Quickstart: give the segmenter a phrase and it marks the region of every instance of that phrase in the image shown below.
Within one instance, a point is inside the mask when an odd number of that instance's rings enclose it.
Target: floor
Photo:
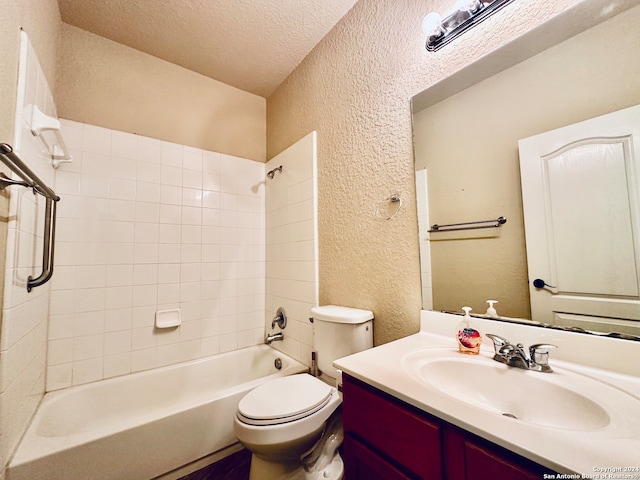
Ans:
[[[197,471],[180,478],[179,480],[248,480],[250,467],[251,454],[248,450],[244,449],[236,453],[227,457],[222,460]]]

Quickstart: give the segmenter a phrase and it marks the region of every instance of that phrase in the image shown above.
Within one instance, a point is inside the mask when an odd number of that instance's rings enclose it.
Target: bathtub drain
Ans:
[[[274,365],[277,370],[280,370],[282,367],[282,360],[280,358],[276,358],[274,362]]]

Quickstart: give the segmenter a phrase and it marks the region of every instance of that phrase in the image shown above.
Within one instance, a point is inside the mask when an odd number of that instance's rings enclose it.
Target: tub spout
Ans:
[[[266,335],[265,341],[265,345],[266,344],[270,345],[273,341],[282,341],[284,337],[283,333],[281,332],[276,332],[278,333],[270,334]]]

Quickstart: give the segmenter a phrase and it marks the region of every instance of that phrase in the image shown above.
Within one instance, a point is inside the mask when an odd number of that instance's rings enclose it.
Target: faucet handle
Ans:
[[[493,341],[494,345],[494,349],[496,354],[501,354],[501,350],[506,346],[511,345],[509,341],[509,340],[506,339],[500,336],[493,334],[489,333],[485,335],[490,338]]]
[[[286,313],[283,307],[279,307],[277,310],[276,315],[273,319],[271,324],[271,328],[274,329],[277,323],[281,330],[285,328],[287,324],[287,320]]]
[[[557,348],[557,346],[550,344],[534,344],[529,347],[530,361],[534,364],[540,366],[543,370],[550,371],[550,368],[548,363],[549,359],[549,350]]]

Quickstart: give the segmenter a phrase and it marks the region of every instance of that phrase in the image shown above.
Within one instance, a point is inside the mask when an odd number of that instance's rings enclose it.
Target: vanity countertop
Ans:
[[[586,477],[640,479],[640,408],[615,408],[616,404],[604,406],[606,410],[615,412],[610,424],[604,427],[588,430],[556,428],[523,422],[478,408],[431,388],[409,374],[402,365],[408,354],[426,349],[455,357],[457,348],[453,333],[460,317],[455,315],[422,311],[421,330],[415,334],[335,361],[334,365],[342,371],[415,407],[560,473],[576,473]],[[514,343],[521,342],[526,346],[536,343],[552,343],[559,347],[553,351],[550,363],[554,369],[553,373],[525,372],[537,375],[559,375],[568,374],[589,377],[602,385],[603,389],[612,388],[630,401],[627,405],[640,405],[640,342],[617,340],[523,325],[508,324],[491,320],[474,320],[474,326],[482,332],[484,340],[478,360],[485,363],[493,357],[493,346],[485,333],[494,333],[505,337]],[[468,388],[472,389],[483,378],[468,378]],[[525,396],[535,403],[537,391],[529,391]],[[592,401],[601,402],[594,393]]]

